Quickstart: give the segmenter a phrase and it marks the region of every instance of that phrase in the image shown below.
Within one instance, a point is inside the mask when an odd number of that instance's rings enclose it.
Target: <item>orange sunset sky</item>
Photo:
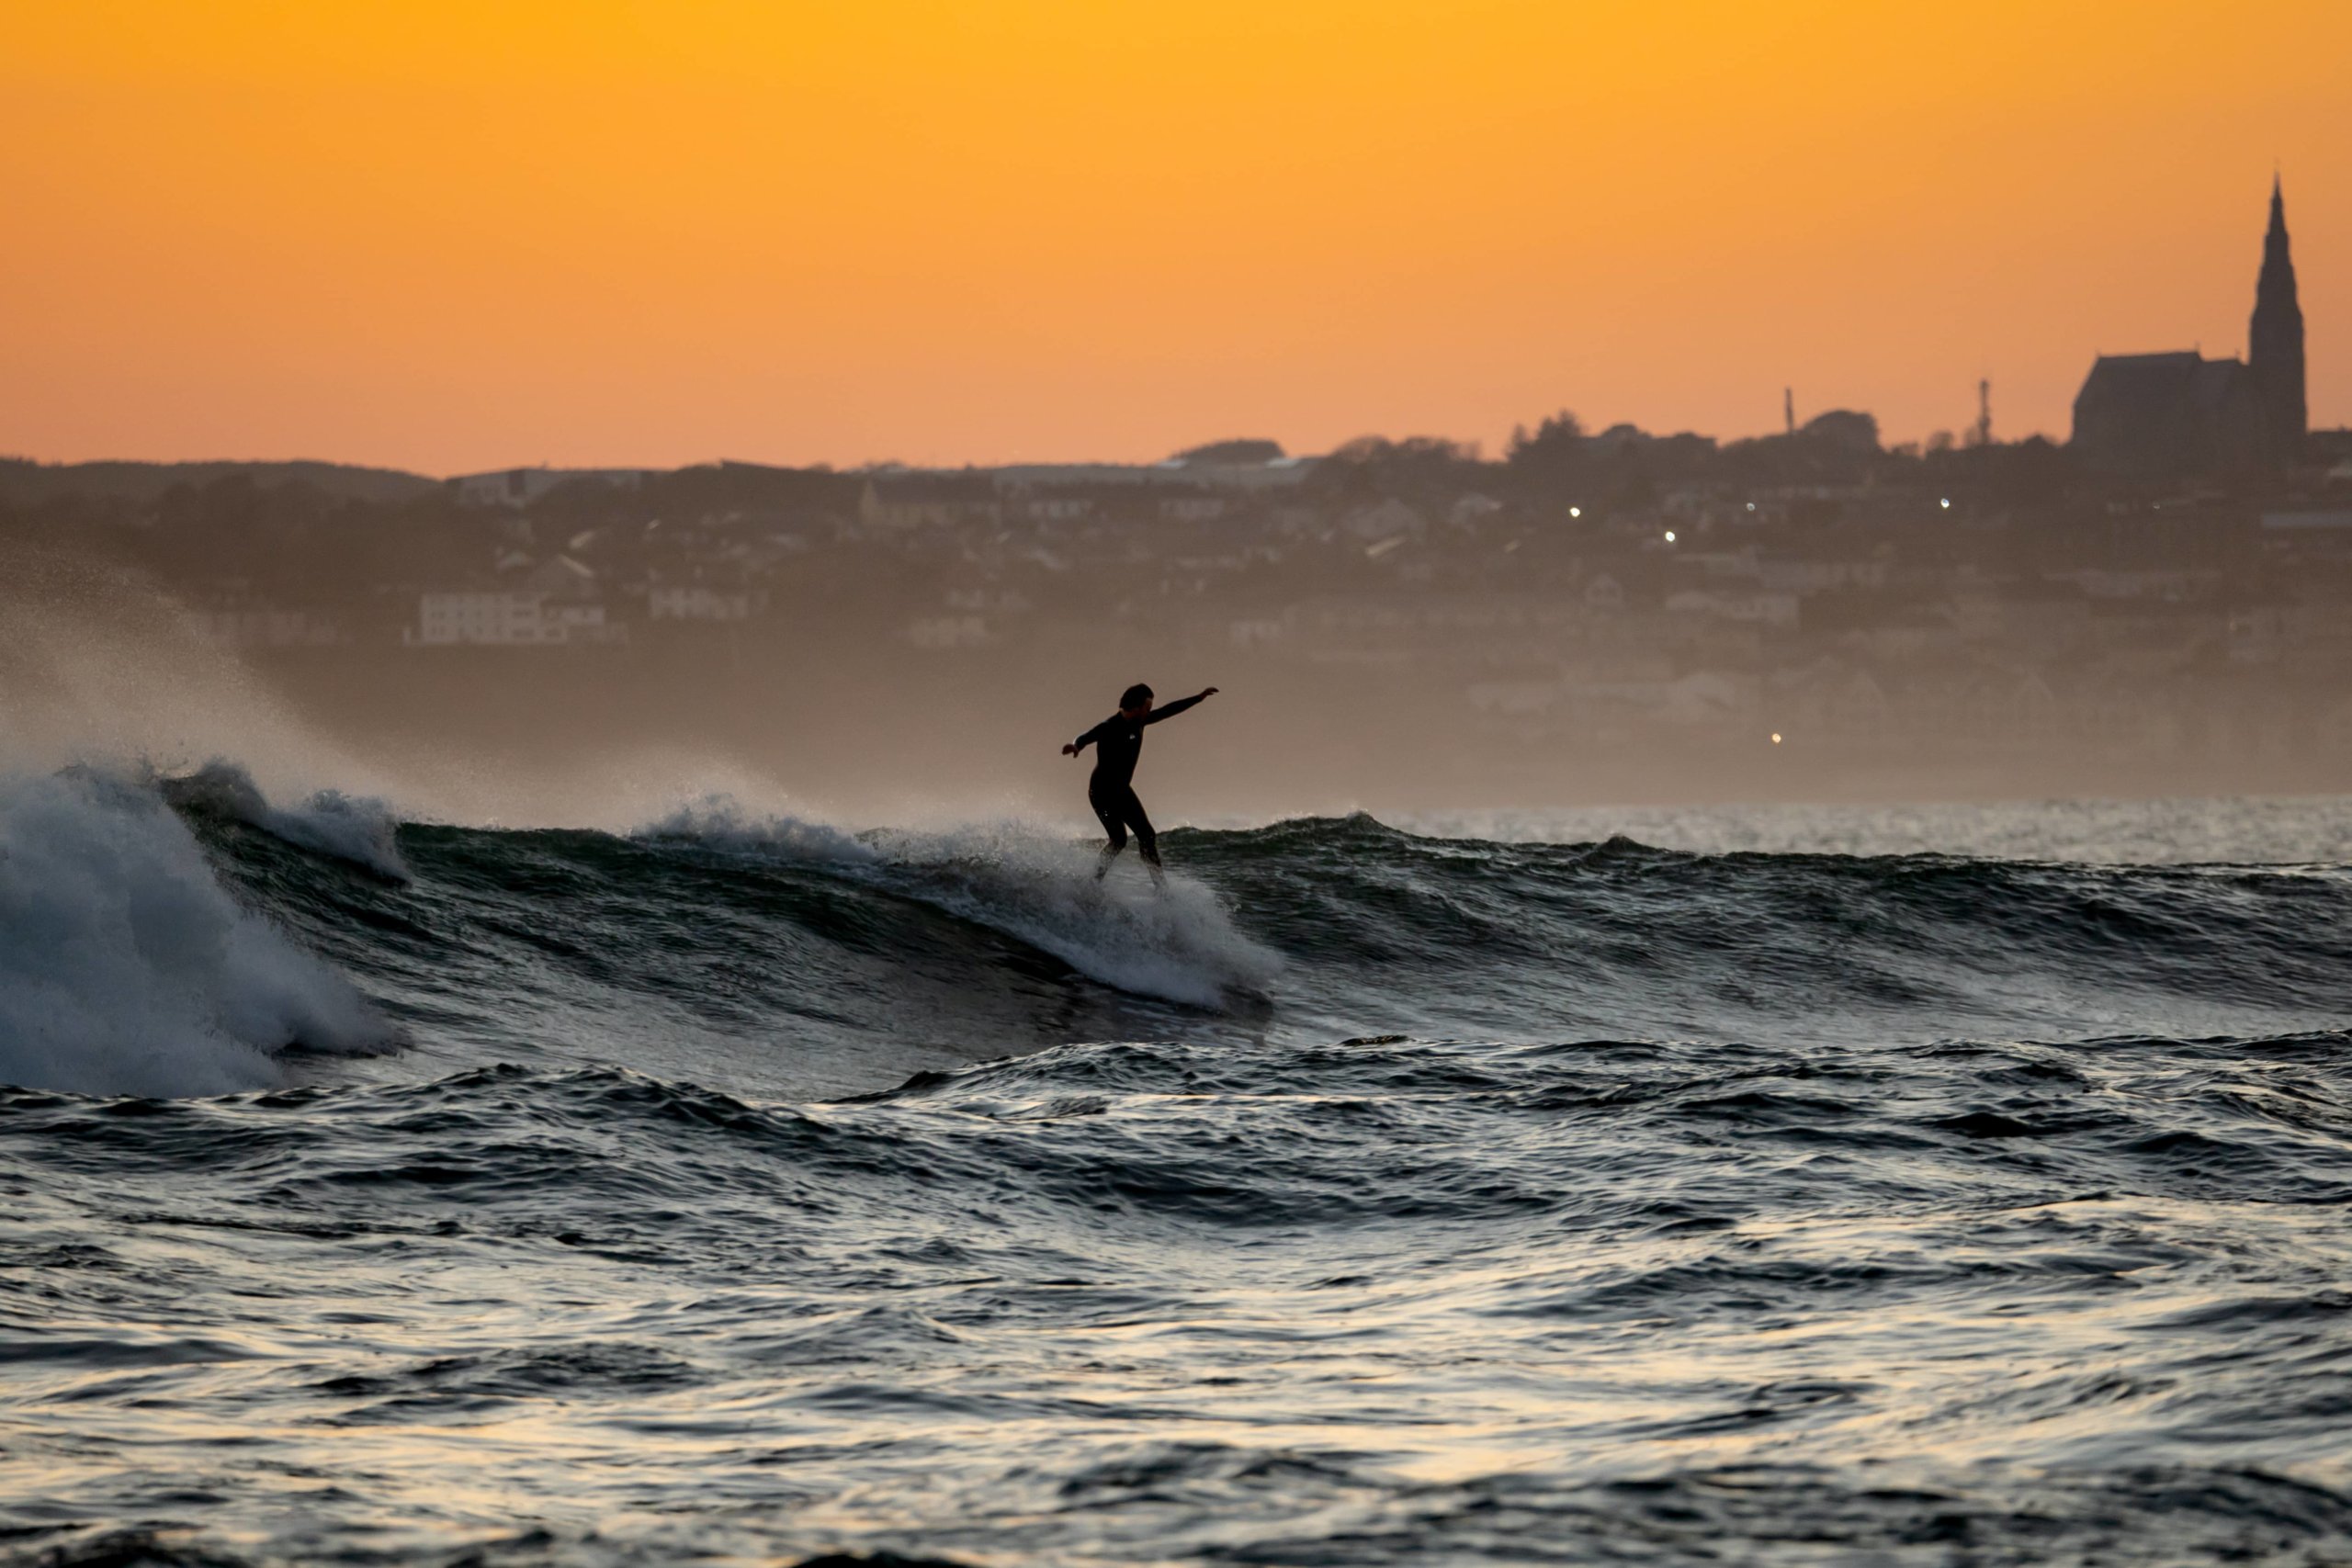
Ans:
[[[1732,436],[1777,428],[1784,383],[1804,414],[1838,404],[1872,410],[1894,440],[1968,423],[1980,374],[1994,380],[1996,434],[2065,434],[2070,400],[2096,351],[2243,352],[2273,164],[2282,169],[2306,314],[2312,423],[2352,421],[2352,4],[2036,4],[1159,3],[742,3],[11,0],[0,71],[0,451],[47,459],[317,457],[449,472],[514,464],[1147,459],[1210,437],[1266,434],[1309,452],[1364,433],[1446,434],[1487,445],[1551,410]]]

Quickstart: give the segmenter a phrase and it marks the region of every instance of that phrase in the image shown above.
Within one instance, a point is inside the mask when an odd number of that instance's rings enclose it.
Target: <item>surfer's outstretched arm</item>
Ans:
[[[1210,687],[1194,695],[1173,701],[1151,712],[1142,722],[1148,724],[1155,724],[1187,711],[1218,692],[1218,688]]]
[[[1080,735],[1074,741],[1065,744],[1061,750],[1063,755],[1076,757],[1089,745],[1096,741],[1109,721],[1100,724]]]

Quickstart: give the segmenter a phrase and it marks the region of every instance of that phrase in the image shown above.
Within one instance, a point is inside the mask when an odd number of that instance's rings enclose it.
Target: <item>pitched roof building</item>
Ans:
[[[2301,454],[2306,426],[2302,326],[2279,186],[2274,181],[2268,230],[2249,337],[2248,359],[2206,359],[2194,351],[2098,356],[2075,401],[2073,446],[2088,468],[2114,477],[2167,483],[2188,479],[2240,477],[2290,466]]]
[[[2246,474],[2261,468],[2266,446],[2262,404],[2246,365],[2235,358],[2208,359],[2192,351],[2098,356],[2074,404],[2073,445],[2088,468],[2109,476],[2165,482],[2187,479]]]
[[[2276,459],[2290,462],[2301,453],[2308,428],[2302,316],[2301,311],[2279,182],[2275,178],[2256,305],[2250,322],[2248,366],[2263,405],[2266,431]]]

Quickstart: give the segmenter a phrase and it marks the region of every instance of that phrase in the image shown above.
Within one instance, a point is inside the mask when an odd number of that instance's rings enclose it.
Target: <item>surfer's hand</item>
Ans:
[[[1218,694],[1219,688],[1212,686],[1204,690],[1200,696],[1204,698]]]
[[[1061,749],[1062,754],[1074,757],[1079,754],[1079,749],[1075,744],[1066,743]]]

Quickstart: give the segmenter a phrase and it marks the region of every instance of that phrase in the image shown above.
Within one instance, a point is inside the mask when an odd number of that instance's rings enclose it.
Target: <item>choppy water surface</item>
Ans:
[[[224,773],[156,788],[90,774],[1,784],[0,1289],[0,1556],[63,1562],[795,1562],[831,1551],[964,1562],[2335,1562],[2352,1557],[2352,876],[2322,852],[2274,864],[2104,864],[2067,859],[1730,852],[1410,836],[1362,818],[1169,837],[1176,885],[1161,901],[1130,867],[1098,887],[1088,847],[1012,829],[855,835],[700,809],[629,837],[398,827],[335,798],[280,808]]]

